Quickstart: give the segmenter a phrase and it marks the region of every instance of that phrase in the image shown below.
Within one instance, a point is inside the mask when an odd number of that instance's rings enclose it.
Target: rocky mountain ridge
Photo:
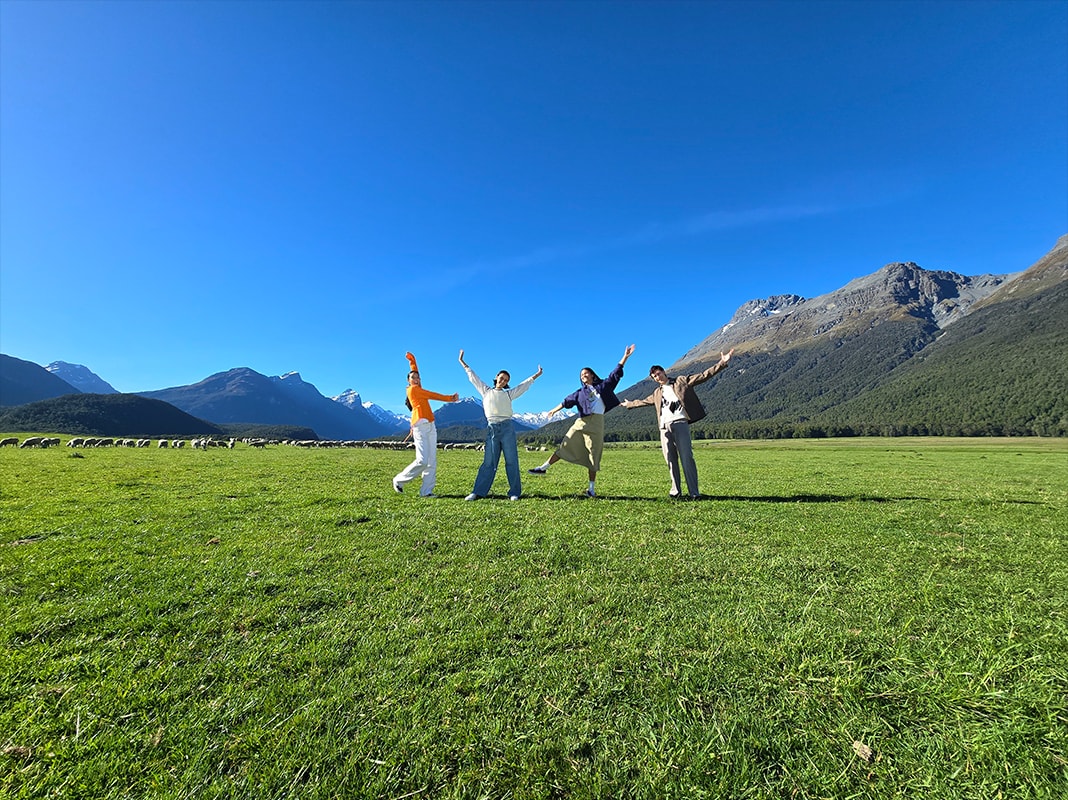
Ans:
[[[271,379],[245,366],[215,374],[195,384],[156,391],[137,393],[142,396],[165,401],[196,417],[220,424],[301,425],[314,429],[320,437],[334,439],[361,439],[374,438],[392,433],[372,418],[362,406],[347,407],[323,396],[313,385],[304,381],[296,371]]]
[[[1013,278],[1012,274],[969,277],[950,272],[924,270],[913,262],[891,263],[876,272],[854,280],[838,290],[808,300],[796,295],[777,295],[761,300],[752,300],[742,305],[727,324],[691,349],[672,365],[672,369],[682,369],[688,364],[707,360],[733,347],[740,353],[757,351],[779,353],[825,336],[839,341],[857,336],[882,322],[910,317],[922,321],[933,329],[944,328],[965,316],[973,306]]]
[[[80,392],[98,394],[118,394],[117,390],[84,365],[70,363],[63,361],[52,361],[45,369],[68,383]]]

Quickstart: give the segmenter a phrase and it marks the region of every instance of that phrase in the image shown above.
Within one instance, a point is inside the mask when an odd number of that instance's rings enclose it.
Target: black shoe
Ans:
[[[539,475],[543,475],[547,473],[547,469],[541,466],[533,468],[527,470],[531,474]]]

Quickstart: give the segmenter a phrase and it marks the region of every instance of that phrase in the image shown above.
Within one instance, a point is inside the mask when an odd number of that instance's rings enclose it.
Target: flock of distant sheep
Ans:
[[[204,438],[182,439],[143,439],[88,437],[72,437],[65,446],[73,448],[124,447],[144,448],[153,446],[154,441],[159,449],[189,447],[202,450],[217,447],[233,449],[238,442],[254,448],[261,448],[271,445],[286,445],[298,447],[347,447],[404,450],[415,448],[412,442],[364,440],[303,440],[248,438],[238,439],[232,438],[224,439]],[[0,438],[0,447],[37,448],[42,449],[62,445],[59,437],[37,437],[27,437],[21,441],[16,437]],[[441,443],[439,449],[462,449],[483,450],[485,445],[468,443]]]

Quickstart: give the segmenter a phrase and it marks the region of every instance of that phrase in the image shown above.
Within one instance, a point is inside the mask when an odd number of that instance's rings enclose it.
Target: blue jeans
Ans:
[[[503,452],[510,496],[520,496],[522,492],[515,429],[512,420],[490,423],[486,434],[484,459],[478,471],[474,486],[473,493],[481,497],[488,496],[494,481],[500,458]]]

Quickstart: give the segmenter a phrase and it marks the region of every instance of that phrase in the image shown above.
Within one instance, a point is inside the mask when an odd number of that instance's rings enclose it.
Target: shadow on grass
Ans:
[[[799,504],[843,503],[852,502],[880,503],[897,502],[934,502],[936,498],[919,496],[897,496],[818,494],[801,493],[792,495],[777,495],[757,496],[701,495],[695,499],[690,497],[672,498],[666,495],[645,496],[635,495],[609,495],[599,494],[592,498],[586,496],[585,492],[572,492],[557,495],[541,494],[524,494],[519,502],[544,501],[591,501],[595,502],[634,501],[661,502],[675,504],[718,502],[741,502]],[[1002,504],[1043,505],[1040,501],[1009,499],[978,501],[983,504],[994,505]],[[480,498],[477,502],[509,501],[507,495],[492,495]],[[466,494],[435,494],[434,499],[463,500]],[[961,502],[951,498],[937,498],[940,501]]]
[[[541,494],[524,494],[520,501],[573,501],[578,500],[603,501],[643,501],[679,504],[694,502],[755,502],[778,503],[804,503],[867,502],[929,501],[933,498],[919,497],[884,497],[860,495],[801,494],[786,496],[738,496],[702,495],[696,498],[685,496],[678,498],[672,498],[666,495],[645,496],[633,495],[611,495],[599,494],[591,498],[586,496],[585,492],[572,492],[557,495]],[[507,495],[491,495],[487,497],[480,497],[477,502],[509,501]],[[439,493],[432,499],[464,499],[465,495]]]
[[[916,496],[893,496],[887,497],[872,495],[849,495],[799,494],[790,496],[714,496],[702,495],[698,501],[728,501],[786,503],[825,503],[848,502],[866,502],[877,503],[911,501],[928,502],[940,501],[963,502],[961,498],[935,498]],[[1020,505],[1046,505],[1040,501],[1013,499],[979,499],[974,501],[983,505],[1015,504]]]
[[[905,501],[921,501],[930,502],[933,498],[912,496],[888,497],[869,495],[804,494],[777,496],[720,496],[702,495],[698,501],[732,501],[778,503],[829,503],[852,502],[871,502],[875,503]]]

